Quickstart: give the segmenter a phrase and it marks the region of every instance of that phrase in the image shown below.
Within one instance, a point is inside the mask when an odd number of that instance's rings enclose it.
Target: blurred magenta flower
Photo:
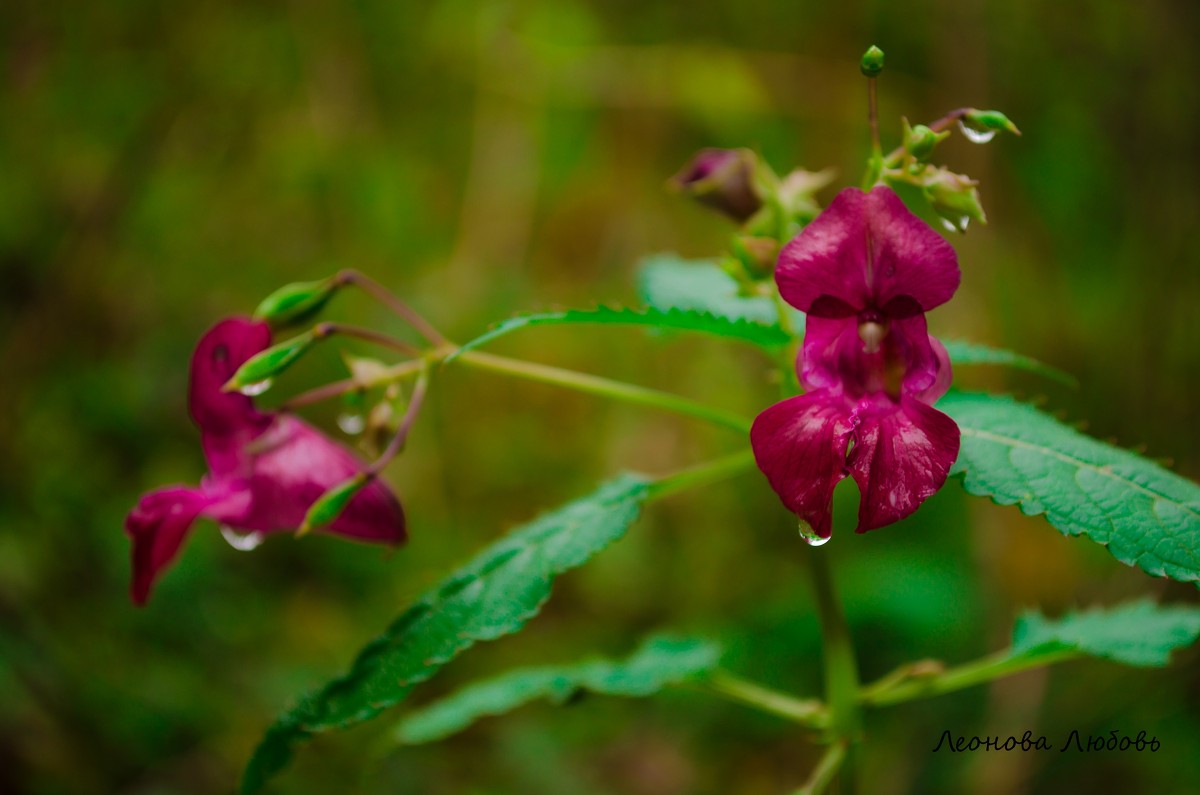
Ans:
[[[756,418],[750,435],[757,463],[784,504],[810,526],[809,541],[820,544],[831,535],[832,494],[837,483],[850,474],[861,491],[857,533],[877,528],[908,516],[943,484],[959,451],[960,431],[948,416],[930,407],[949,387],[952,370],[944,347],[927,333],[924,313],[950,299],[961,279],[954,250],[942,237],[910,212],[891,189],[880,186],[868,192],[847,188],[781,252],[775,278],[786,302],[807,313],[805,338],[797,366],[806,393],[771,406]]]
[[[191,360],[189,411],[201,430],[202,445],[210,471],[198,487],[170,486],[144,495],[126,518],[125,528],[133,543],[131,596],[136,604],[143,604],[160,572],[175,559],[194,520],[201,515],[240,532],[259,534],[296,530],[311,505],[327,490],[364,471],[366,466],[347,450],[293,415],[258,411],[249,396],[221,390],[241,364],[271,344],[268,324],[238,317],[218,322],[200,341]],[[376,479],[361,489],[327,531],[361,541],[396,544],[406,539],[404,514],[398,501],[384,484]]]
[[[746,149],[733,150],[709,148],[700,151],[679,173],[672,177],[670,183],[699,202],[716,210],[741,223],[745,222],[759,210],[763,203],[754,186],[757,158],[753,151]]]

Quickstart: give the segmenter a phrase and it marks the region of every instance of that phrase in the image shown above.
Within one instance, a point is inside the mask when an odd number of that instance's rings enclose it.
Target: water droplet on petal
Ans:
[[[347,412],[339,415],[336,420],[338,427],[345,433],[349,435],[356,435],[361,433],[365,427],[365,418],[360,414]]]
[[[804,541],[811,546],[820,546],[825,544],[829,541],[831,537],[822,537],[817,534],[809,523],[803,520],[799,520],[799,534]]]
[[[273,380],[268,378],[263,380],[245,385],[239,390],[243,395],[254,397],[262,394],[268,390],[273,384]]]
[[[247,533],[241,533],[226,525],[221,525],[219,529],[222,536],[229,545],[234,549],[240,551],[252,551],[261,545],[265,538],[264,534],[258,531],[254,531]]]
[[[977,144],[985,144],[992,140],[996,135],[996,130],[976,130],[966,125],[960,120],[958,125],[963,135],[970,141]]]

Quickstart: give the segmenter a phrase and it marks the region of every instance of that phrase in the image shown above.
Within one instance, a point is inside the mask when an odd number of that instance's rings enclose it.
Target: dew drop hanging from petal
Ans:
[[[808,544],[815,547],[821,546],[829,542],[831,536],[826,537],[822,537],[815,532],[810,524],[804,520],[800,520],[798,526],[800,537]]]
[[[220,532],[225,541],[235,550],[247,552],[252,551],[259,547],[263,542],[265,538],[263,533],[255,531],[248,533],[241,533],[226,525],[220,525]]]

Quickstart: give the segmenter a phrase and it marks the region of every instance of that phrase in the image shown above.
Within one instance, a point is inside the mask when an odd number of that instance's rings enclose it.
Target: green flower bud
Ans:
[[[943,168],[928,168],[923,183],[923,190],[932,207],[942,218],[947,227],[953,231],[965,232],[970,219],[986,224],[986,217],[981,205],[977,189],[977,182]]]
[[[359,356],[343,351],[342,358],[354,381],[362,385],[373,385],[387,380],[390,369],[388,364],[380,360],[372,358]]]
[[[762,236],[744,235],[734,235],[731,247],[735,257],[740,261],[747,272],[756,278],[761,278],[773,272],[775,264],[779,251],[779,243],[775,238]]]
[[[876,77],[883,71],[884,65],[884,53],[879,47],[872,45],[863,55],[860,62],[860,68],[863,75],[870,78]]]
[[[949,137],[950,132],[937,133],[925,125],[919,124],[910,128],[906,119],[903,126],[905,135],[904,144],[906,151],[919,162],[927,161],[937,144]]]
[[[333,278],[317,281],[292,283],[278,289],[261,302],[254,313],[254,318],[267,321],[274,329],[305,322],[320,311],[341,284]]]
[[[363,489],[372,479],[366,473],[361,473],[333,487],[320,496],[308,510],[296,535],[303,536],[315,529],[320,529],[331,525],[338,517],[357,493]]]
[[[313,330],[268,348],[252,357],[241,366],[223,387],[223,391],[242,391],[248,394],[260,394],[269,386],[273,378],[284,371],[306,351],[314,341],[324,336]]]
[[[985,143],[989,141],[999,132],[1006,132],[1017,135],[1022,135],[1015,124],[999,111],[971,109],[964,114],[959,123],[960,129],[968,139],[976,143]]]

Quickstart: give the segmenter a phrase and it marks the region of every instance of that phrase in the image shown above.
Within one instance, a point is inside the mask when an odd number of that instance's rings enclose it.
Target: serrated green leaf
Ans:
[[[953,365],[1002,365],[1035,373],[1068,386],[1077,387],[1078,383],[1074,377],[1067,373],[1030,357],[1010,351],[959,340],[942,340]]]
[[[951,392],[937,406],[955,420],[962,433],[961,452],[950,474],[963,476],[965,489],[973,495],[988,496],[1001,505],[1017,504],[1026,515],[1045,514],[1048,521],[1066,535],[1084,535],[1106,547],[1121,562],[1141,568],[1149,574],[1184,581],[1200,581],[1200,486],[1138,455],[1087,437],[1032,407],[1002,396]]]
[[[1146,598],[1108,609],[1096,608],[1068,614],[1057,620],[1047,618],[1035,611],[1027,612],[1018,619],[1014,629],[1012,649],[1013,655],[1027,655],[1071,650],[1137,667],[1161,667],[1168,664],[1171,651],[1191,645],[1200,635],[1200,607],[1188,605],[1161,606]]]
[[[739,284],[712,260],[686,260],[670,254],[661,254],[646,258],[639,264],[638,273],[639,295],[648,307],[662,311],[677,309],[697,311],[734,321],[743,321],[774,327],[778,326],[778,313],[774,302],[766,296],[744,296],[739,294]],[[792,309],[794,326],[798,329],[803,329],[804,314]]]
[[[707,640],[657,636],[645,641],[634,654],[622,661],[596,659],[570,665],[537,667],[514,670],[491,679],[473,684],[408,716],[397,726],[396,737],[400,743],[417,744],[437,741],[461,731],[483,717],[503,714],[530,702],[543,698],[560,705],[579,691],[615,696],[638,697],[649,696],[671,685],[704,675],[716,667],[720,652],[716,644]]]
[[[462,346],[449,360],[465,351],[476,348],[514,331],[525,327],[543,325],[606,324],[645,326],[660,329],[699,331],[729,338],[739,339],[767,348],[775,348],[788,343],[789,337],[776,325],[765,325],[744,320],[716,316],[704,311],[674,308],[669,310],[598,307],[592,310],[568,310],[519,316],[505,320],[489,331]]]
[[[332,681],[278,718],[257,748],[243,776],[242,792],[255,792],[289,762],[296,744],[318,733],[348,727],[371,718],[404,699],[415,685],[431,677],[446,663],[477,642],[491,640],[520,630],[549,597],[554,577],[580,565],[623,534],[640,513],[650,482],[640,476],[625,474],[605,484],[595,492],[526,524],[494,543],[403,613],[384,634],[364,647],[347,673]]]

